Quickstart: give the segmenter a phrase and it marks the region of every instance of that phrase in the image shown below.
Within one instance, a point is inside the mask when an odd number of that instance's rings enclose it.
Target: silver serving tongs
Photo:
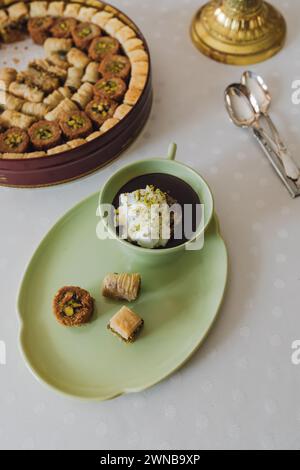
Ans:
[[[271,98],[266,85],[262,78],[251,72],[245,72],[242,77],[242,83],[233,84],[228,87],[225,92],[225,101],[227,110],[231,119],[237,126],[242,127],[251,128],[255,136],[268,158],[270,162],[289,191],[292,197],[300,196],[300,171],[282,140],[277,130],[268,113]],[[267,122],[269,133],[264,129],[261,124],[262,119]]]

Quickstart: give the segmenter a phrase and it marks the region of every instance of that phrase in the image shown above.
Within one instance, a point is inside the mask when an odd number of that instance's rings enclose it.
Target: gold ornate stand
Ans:
[[[286,34],[286,23],[281,14],[270,4],[262,0],[212,0],[201,8],[194,17],[191,28],[192,40],[201,52],[213,59],[227,64],[246,65],[262,61],[269,58],[278,52],[283,46]]]

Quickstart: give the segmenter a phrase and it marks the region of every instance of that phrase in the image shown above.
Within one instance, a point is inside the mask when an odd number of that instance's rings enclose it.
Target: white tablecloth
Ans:
[[[218,64],[202,56],[191,43],[188,31],[191,17],[201,2],[197,0],[115,0],[115,4],[131,16],[143,30],[150,45],[153,63],[155,97],[153,111],[147,126],[135,144],[118,160],[105,169],[82,180],[49,189],[23,190],[0,188],[1,225],[0,230],[0,340],[6,343],[7,364],[0,367],[0,448],[51,448],[140,449],[251,448],[300,448],[300,366],[291,365],[292,342],[300,338],[300,320],[299,301],[300,279],[299,255],[300,245],[300,199],[292,200],[248,132],[237,129],[229,122],[223,104],[223,91],[230,82],[238,80],[243,69]],[[140,158],[165,155],[169,141],[177,141],[179,148],[178,159],[192,166],[206,177],[213,189],[222,232],[229,248],[230,266],[228,291],[218,320],[207,340],[188,364],[172,377],[146,392],[122,397],[106,403],[85,403],[60,396],[37,382],[27,370],[18,350],[18,321],[15,304],[19,284],[26,265],[40,240],[59,217],[81,199],[98,189],[110,174],[124,164]],[[299,33],[300,2],[294,0],[274,2],[285,14],[290,30],[285,50],[272,59],[251,68],[264,76],[274,96],[272,114],[299,162],[299,124],[300,106],[292,105],[292,81],[300,78]]]

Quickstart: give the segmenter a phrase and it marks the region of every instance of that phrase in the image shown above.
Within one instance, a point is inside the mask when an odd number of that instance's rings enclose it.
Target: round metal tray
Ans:
[[[0,159],[0,185],[16,187],[40,187],[64,183],[82,177],[99,169],[118,157],[137,137],[148,120],[152,105],[152,82],[151,61],[146,85],[141,96],[131,112],[114,127],[100,137],[73,150],[46,157],[10,160]],[[137,34],[143,41],[148,52],[149,50],[145,39],[136,25],[122,12],[106,3],[95,0],[80,0],[79,4],[97,7],[102,10],[106,8],[135,30]]]

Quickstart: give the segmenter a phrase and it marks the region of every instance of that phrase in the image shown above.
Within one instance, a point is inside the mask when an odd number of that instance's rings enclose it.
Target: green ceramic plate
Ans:
[[[78,398],[105,400],[126,393],[144,390],[165,378],[181,366],[199,346],[215,320],[224,294],[227,276],[227,254],[225,245],[219,233],[216,216],[212,221],[206,234],[204,250],[197,252],[186,252],[174,263],[158,267],[145,267],[134,264],[119,249],[119,244],[113,240],[99,240],[96,236],[98,193],[74,207],[54,226],[39,246],[28,267],[21,286],[18,302],[18,308],[21,320],[20,344],[26,361],[34,375],[40,380],[58,391]],[[140,298],[130,306],[145,319],[145,326],[138,340],[132,345],[123,344],[105,328],[110,318],[123,304],[107,300],[101,296],[100,286],[106,272],[131,271],[140,270],[142,277],[142,289]],[[59,325],[52,312],[52,300],[57,290],[64,285],[78,285],[90,291],[96,301],[96,308],[92,322],[80,328],[70,329]]]

